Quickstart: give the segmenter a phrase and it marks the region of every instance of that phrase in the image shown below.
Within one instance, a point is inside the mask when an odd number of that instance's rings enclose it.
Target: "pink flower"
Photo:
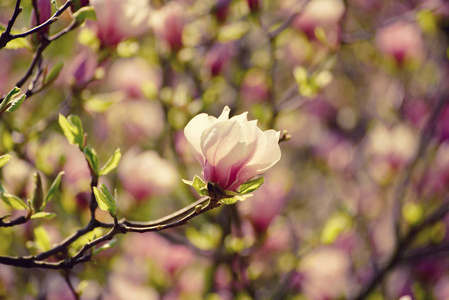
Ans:
[[[203,170],[204,180],[216,183],[224,190],[236,190],[241,184],[271,168],[280,159],[281,155],[280,148],[278,143],[280,132],[269,130],[264,132],[257,127],[257,120],[247,121],[247,112],[229,119],[230,108],[226,106],[218,119],[203,113],[198,115],[191,120],[184,129],[184,133],[193,151],[195,156],[202,166]]]
[[[156,37],[166,43],[171,51],[175,52],[179,50],[183,47],[183,43],[182,36],[186,20],[185,14],[186,10],[180,3],[176,2],[171,3],[166,5],[157,11],[154,12],[151,17],[151,23]]]
[[[115,46],[125,39],[138,36],[144,33],[149,27],[149,19],[151,8],[146,0],[90,0],[91,4],[94,8],[96,13],[97,19],[96,23],[97,35],[103,46]]]
[[[155,151],[145,151],[141,152],[136,148],[132,148],[124,155],[118,170],[119,177],[124,187],[136,200],[140,202],[152,196],[159,195],[166,195],[172,193],[178,182],[178,175],[176,170],[168,160],[161,158]]]
[[[382,52],[388,56],[393,57],[399,65],[411,60],[421,60],[424,54],[423,43],[420,30],[418,26],[414,24],[405,22],[397,22],[386,27],[379,29],[376,34],[376,43],[381,52]]]

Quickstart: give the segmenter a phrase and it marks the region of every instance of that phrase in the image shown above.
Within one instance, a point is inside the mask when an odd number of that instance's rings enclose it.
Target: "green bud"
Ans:
[[[42,184],[42,181],[39,173],[35,172],[37,173],[34,173],[34,191],[33,196],[31,201],[33,210],[37,212],[41,211],[43,202],[44,200],[44,196]]]

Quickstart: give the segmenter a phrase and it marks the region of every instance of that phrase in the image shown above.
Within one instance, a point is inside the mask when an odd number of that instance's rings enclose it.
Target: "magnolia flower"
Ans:
[[[195,156],[202,166],[203,170],[204,180],[216,183],[224,190],[235,191],[241,184],[271,168],[280,159],[281,155],[280,148],[278,143],[280,132],[269,130],[264,132],[257,127],[257,120],[247,121],[247,112],[229,119],[230,108],[226,106],[218,119],[203,113],[196,116],[188,123],[184,130],[185,135],[189,144],[193,150]]]
[[[149,19],[151,8],[147,0],[91,0],[90,2],[95,10],[97,19],[95,23],[96,25],[96,33],[103,46],[115,46],[125,39],[132,37],[136,37],[146,32],[149,28]]]

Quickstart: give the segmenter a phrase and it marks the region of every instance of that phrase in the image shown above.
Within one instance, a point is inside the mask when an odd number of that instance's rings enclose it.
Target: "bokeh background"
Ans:
[[[41,174],[46,191],[60,170],[65,172],[58,195],[45,209],[58,215],[51,220],[39,219],[11,228],[0,228],[0,255],[17,256],[40,253],[89,222],[90,174],[82,152],[68,143],[58,124],[58,114],[80,116],[89,142],[104,163],[117,147],[124,154],[117,169],[99,180],[117,193],[118,217],[147,222],[186,206],[199,196],[181,181],[202,173],[186,142],[182,129],[194,115],[204,112],[217,117],[227,104],[233,115],[248,111],[250,119],[257,119],[260,128],[287,131],[291,140],[281,143],[282,157],[279,163],[265,175],[265,183],[250,199],[203,214],[182,227],[157,233],[117,235],[117,244],[93,257],[95,261],[81,264],[66,272],[0,266],[0,299],[74,299],[65,279],[68,275],[83,299],[296,299],[325,300],[354,298],[370,285],[376,276],[381,277],[365,299],[449,299],[448,220],[444,213],[428,223],[434,211],[447,209],[449,181],[449,150],[448,59],[449,5],[441,0],[277,0],[89,0],[96,13],[96,20],[88,20],[53,42],[43,51],[42,70],[64,63],[57,80],[26,99],[17,112],[0,115],[0,153],[14,156],[0,171],[0,179],[5,190],[26,200],[32,196],[34,171]],[[40,39],[35,34],[16,46],[0,50],[0,92],[4,97],[27,70]],[[23,10],[13,28],[20,32],[34,24],[31,1],[22,1]],[[6,24],[14,11],[15,0],[0,0],[0,24]],[[49,29],[50,36],[68,27],[73,17],[69,9]],[[0,215],[24,213],[0,203]],[[50,1],[37,0],[43,11],[56,8]],[[98,228],[71,250],[105,231]],[[36,242],[36,232],[44,232],[48,243]],[[110,215],[98,211],[98,219],[110,223]],[[403,242],[409,232],[418,228],[411,241]]]

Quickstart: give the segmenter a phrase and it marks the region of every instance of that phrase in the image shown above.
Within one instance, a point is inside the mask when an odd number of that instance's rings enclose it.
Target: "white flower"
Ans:
[[[241,184],[271,168],[280,159],[281,155],[279,144],[278,144],[280,132],[269,130],[264,132],[257,127],[257,120],[247,121],[247,112],[229,119],[230,108],[226,106],[218,119],[203,113],[196,116],[188,123],[184,130],[185,135],[194,152],[195,156],[202,166],[205,180],[216,183],[224,190],[236,190]]]

